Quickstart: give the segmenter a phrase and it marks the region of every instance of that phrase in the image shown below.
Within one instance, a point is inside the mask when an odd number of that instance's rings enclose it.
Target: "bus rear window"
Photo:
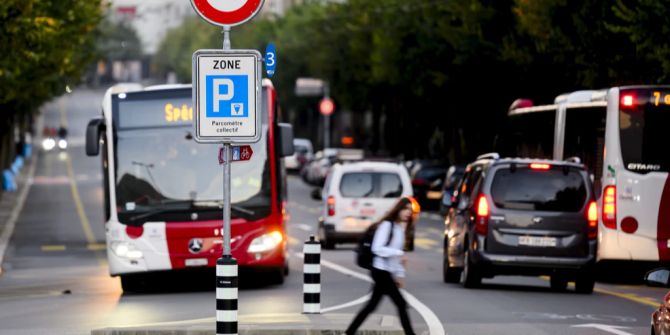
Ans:
[[[579,212],[585,205],[587,194],[585,180],[577,170],[570,170],[566,173],[561,169],[556,169],[539,171],[517,168],[514,172],[508,168],[498,169],[492,182],[491,195],[496,207],[505,209],[568,212]]]
[[[634,97],[632,106],[622,106],[619,115],[621,149],[624,163],[627,170],[639,173],[645,173],[657,171],[670,172],[670,156],[664,145],[667,141],[667,129],[670,125],[670,91],[650,90],[622,91],[621,96],[630,96]]]

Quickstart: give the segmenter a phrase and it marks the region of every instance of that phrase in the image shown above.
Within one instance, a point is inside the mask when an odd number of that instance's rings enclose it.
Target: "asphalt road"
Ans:
[[[100,158],[86,157],[83,149],[85,125],[91,117],[99,115],[102,91],[77,90],[43,107],[44,125],[57,127],[61,123],[69,125],[70,147],[65,151],[44,152],[36,150],[38,156],[35,176],[8,250],[0,279],[0,334],[87,334],[94,328],[192,320],[214,317],[215,297],[212,287],[213,276],[199,274],[155,278],[162,284],[157,292],[135,295],[122,294],[118,278],[109,278],[104,247]],[[407,291],[412,297],[411,317],[419,334],[442,329],[451,334],[649,334],[649,315],[667,292],[663,289],[599,283],[593,295],[579,295],[572,292],[554,293],[545,279],[525,277],[498,277],[485,281],[481,289],[467,290],[458,285],[443,283],[441,274],[443,223],[439,215],[427,213],[422,215],[417,228],[416,250],[409,255]],[[295,177],[289,177],[289,191],[291,271],[284,285],[267,285],[252,276],[242,278],[239,301],[239,315],[285,313],[300,313],[302,309],[302,242],[315,232],[320,203],[309,198],[310,188]],[[322,252],[322,309],[335,313],[355,314],[369,289],[365,271],[354,265],[353,244]],[[386,299],[377,312],[394,316],[396,310]]]

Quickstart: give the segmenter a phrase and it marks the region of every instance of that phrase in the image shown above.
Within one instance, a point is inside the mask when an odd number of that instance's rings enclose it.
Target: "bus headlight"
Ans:
[[[111,248],[115,255],[122,258],[135,259],[139,259],[143,257],[143,253],[133,244],[125,242],[116,242],[111,244]]]
[[[283,235],[278,231],[273,231],[273,232],[259,236],[252,241],[247,251],[250,253],[261,253],[270,251],[276,248],[283,240]]]

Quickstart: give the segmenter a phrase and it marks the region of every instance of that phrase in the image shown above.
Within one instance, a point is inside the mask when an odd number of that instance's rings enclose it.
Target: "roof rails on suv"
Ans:
[[[495,152],[490,152],[492,153],[481,154],[483,155],[478,156],[476,160],[481,160],[490,159],[495,160],[500,159],[500,155],[499,154]]]
[[[582,163],[580,158],[576,156],[575,156],[565,159],[566,163],[567,162],[573,163],[580,164]]]

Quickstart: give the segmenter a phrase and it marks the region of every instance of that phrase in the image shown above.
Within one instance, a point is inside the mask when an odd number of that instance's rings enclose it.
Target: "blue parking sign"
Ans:
[[[236,117],[245,118],[249,116],[248,86],[249,79],[247,75],[207,75],[205,79],[206,101],[206,116],[215,118],[218,117]]]

